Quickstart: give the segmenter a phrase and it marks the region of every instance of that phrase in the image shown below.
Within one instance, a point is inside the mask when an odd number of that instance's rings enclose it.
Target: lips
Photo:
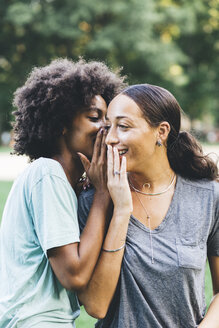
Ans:
[[[121,156],[127,153],[128,150],[126,149],[122,149],[124,150],[118,150],[120,156]]]

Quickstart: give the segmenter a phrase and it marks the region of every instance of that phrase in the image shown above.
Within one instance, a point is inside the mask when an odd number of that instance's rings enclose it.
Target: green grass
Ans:
[[[81,308],[81,313],[80,317],[76,320],[76,327],[79,328],[89,328],[94,327],[94,323],[97,321],[96,320],[88,315],[87,314],[82,306]],[[12,185],[12,182],[10,182],[0,181],[0,221],[1,221],[3,209],[6,199]],[[208,307],[212,296],[212,286],[210,272],[209,267],[207,264],[206,271],[205,281],[206,285],[205,291],[206,297],[206,301]]]
[[[0,221],[1,221],[3,210],[5,203],[6,199],[11,188],[13,182],[1,181],[0,182]]]
[[[78,319],[76,319],[75,325],[76,323],[76,328],[90,328],[94,327],[95,323],[96,323],[97,319],[90,317],[86,312],[82,306],[81,309],[81,314]]]
[[[0,153],[9,153],[13,150],[12,149],[11,147],[1,146],[0,147]]]
[[[208,262],[206,267],[205,282],[205,290],[206,302],[208,308],[213,295],[212,288],[212,283],[210,271],[209,265]]]

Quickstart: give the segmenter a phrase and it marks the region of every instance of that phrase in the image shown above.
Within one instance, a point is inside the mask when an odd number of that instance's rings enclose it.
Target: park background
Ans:
[[[66,57],[76,60],[82,55],[87,61],[92,59],[104,61],[113,69],[121,69],[121,73],[127,76],[126,80],[129,84],[140,83],[146,83],[155,84],[166,88],[174,94],[181,105],[185,114],[182,126],[193,133],[204,145],[205,152],[213,151],[219,154],[219,94],[218,90],[219,80],[219,0],[69,0],[0,0],[0,162],[0,221],[2,215],[3,207],[14,178],[27,165],[26,158],[16,158],[10,155],[11,137],[12,106],[13,94],[17,87],[22,86],[32,68],[48,64],[51,60],[60,57]],[[82,328],[92,327],[95,321],[86,315],[83,310],[82,316],[76,322],[77,328]],[[211,297],[211,288],[209,272],[207,267],[206,282],[206,292],[208,305]]]

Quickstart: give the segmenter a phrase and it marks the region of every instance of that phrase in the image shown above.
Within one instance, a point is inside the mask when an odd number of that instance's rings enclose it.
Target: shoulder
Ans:
[[[89,212],[93,202],[94,192],[95,194],[95,190],[93,187],[89,189],[81,192],[78,198],[78,217],[80,229],[82,232],[86,224]]]
[[[40,181],[45,177],[51,176],[55,176],[67,182],[67,178],[63,169],[59,162],[55,160],[47,158],[39,158],[30,164],[30,165],[26,171],[25,174],[28,181],[32,183],[32,185],[36,184]]]
[[[216,208],[219,207],[219,183],[216,181],[212,181],[205,179],[195,180],[191,180],[180,177],[178,177],[179,181],[179,185],[180,193],[181,197],[183,194],[183,198],[190,199],[190,201],[199,201],[203,202],[203,205],[207,203],[211,203],[212,206],[216,206]]]
[[[191,180],[181,177],[179,177],[180,182],[184,188],[188,188],[193,189],[197,191],[200,191],[213,192],[217,194],[219,193],[219,183],[215,181],[212,181],[207,179]]]
[[[94,195],[95,191],[94,187],[92,187],[86,190],[83,190],[80,194],[78,199],[82,202],[84,202],[88,201],[93,200]]]
[[[50,184],[54,184],[57,186],[55,187],[58,191],[62,186],[62,188],[71,189],[68,181],[64,171],[62,167],[58,161],[52,159],[46,158],[40,158],[32,162],[31,162],[27,168],[23,172],[16,180],[14,184],[14,187],[16,190],[21,189],[28,195],[34,189],[38,186],[43,185],[49,187]]]
[[[77,197],[74,190],[70,184],[65,173],[63,168],[59,162],[55,160],[47,158],[39,158],[30,164],[29,170],[24,184],[26,192],[30,195],[31,199],[35,198],[40,199],[45,199],[49,202],[56,200],[64,205],[71,204],[74,206],[78,204]]]
[[[92,205],[94,196],[95,190],[92,186],[90,189],[81,192],[78,198],[78,213],[79,217],[85,216],[85,217],[87,216]]]
[[[33,173],[35,171],[41,173],[42,175],[45,174],[50,174],[57,175],[61,177],[66,177],[63,169],[60,163],[54,159],[46,158],[41,157],[30,164],[30,169]]]

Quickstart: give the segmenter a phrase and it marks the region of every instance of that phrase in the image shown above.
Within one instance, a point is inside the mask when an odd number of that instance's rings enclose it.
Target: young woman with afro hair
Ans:
[[[0,233],[0,328],[18,327],[25,328],[33,327],[46,328],[55,327],[72,328],[80,312],[76,292],[85,288],[92,275],[100,253],[106,229],[109,225],[107,239],[104,243],[105,247],[113,249],[120,247],[127,231],[128,222],[131,211],[124,203],[130,204],[130,194],[126,174],[126,163],[124,159],[120,165],[117,154],[108,153],[108,181],[110,193],[107,188],[105,132],[103,127],[108,103],[125,87],[124,78],[108,69],[105,64],[98,62],[86,62],[82,59],[76,62],[65,59],[59,59],[44,67],[34,69],[24,85],[15,92],[14,103],[15,108],[14,139],[14,153],[18,155],[27,155],[30,159],[30,165],[15,181],[6,203],[3,215]],[[95,195],[86,226],[80,237],[78,226],[76,188],[79,179],[85,170],[95,189]],[[110,196],[114,201],[114,210],[109,224],[109,219],[111,211]],[[126,192],[128,197],[123,198]],[[115,174],[121,170],[121,174]],[[125,206],[127,211],[122,210]]]

